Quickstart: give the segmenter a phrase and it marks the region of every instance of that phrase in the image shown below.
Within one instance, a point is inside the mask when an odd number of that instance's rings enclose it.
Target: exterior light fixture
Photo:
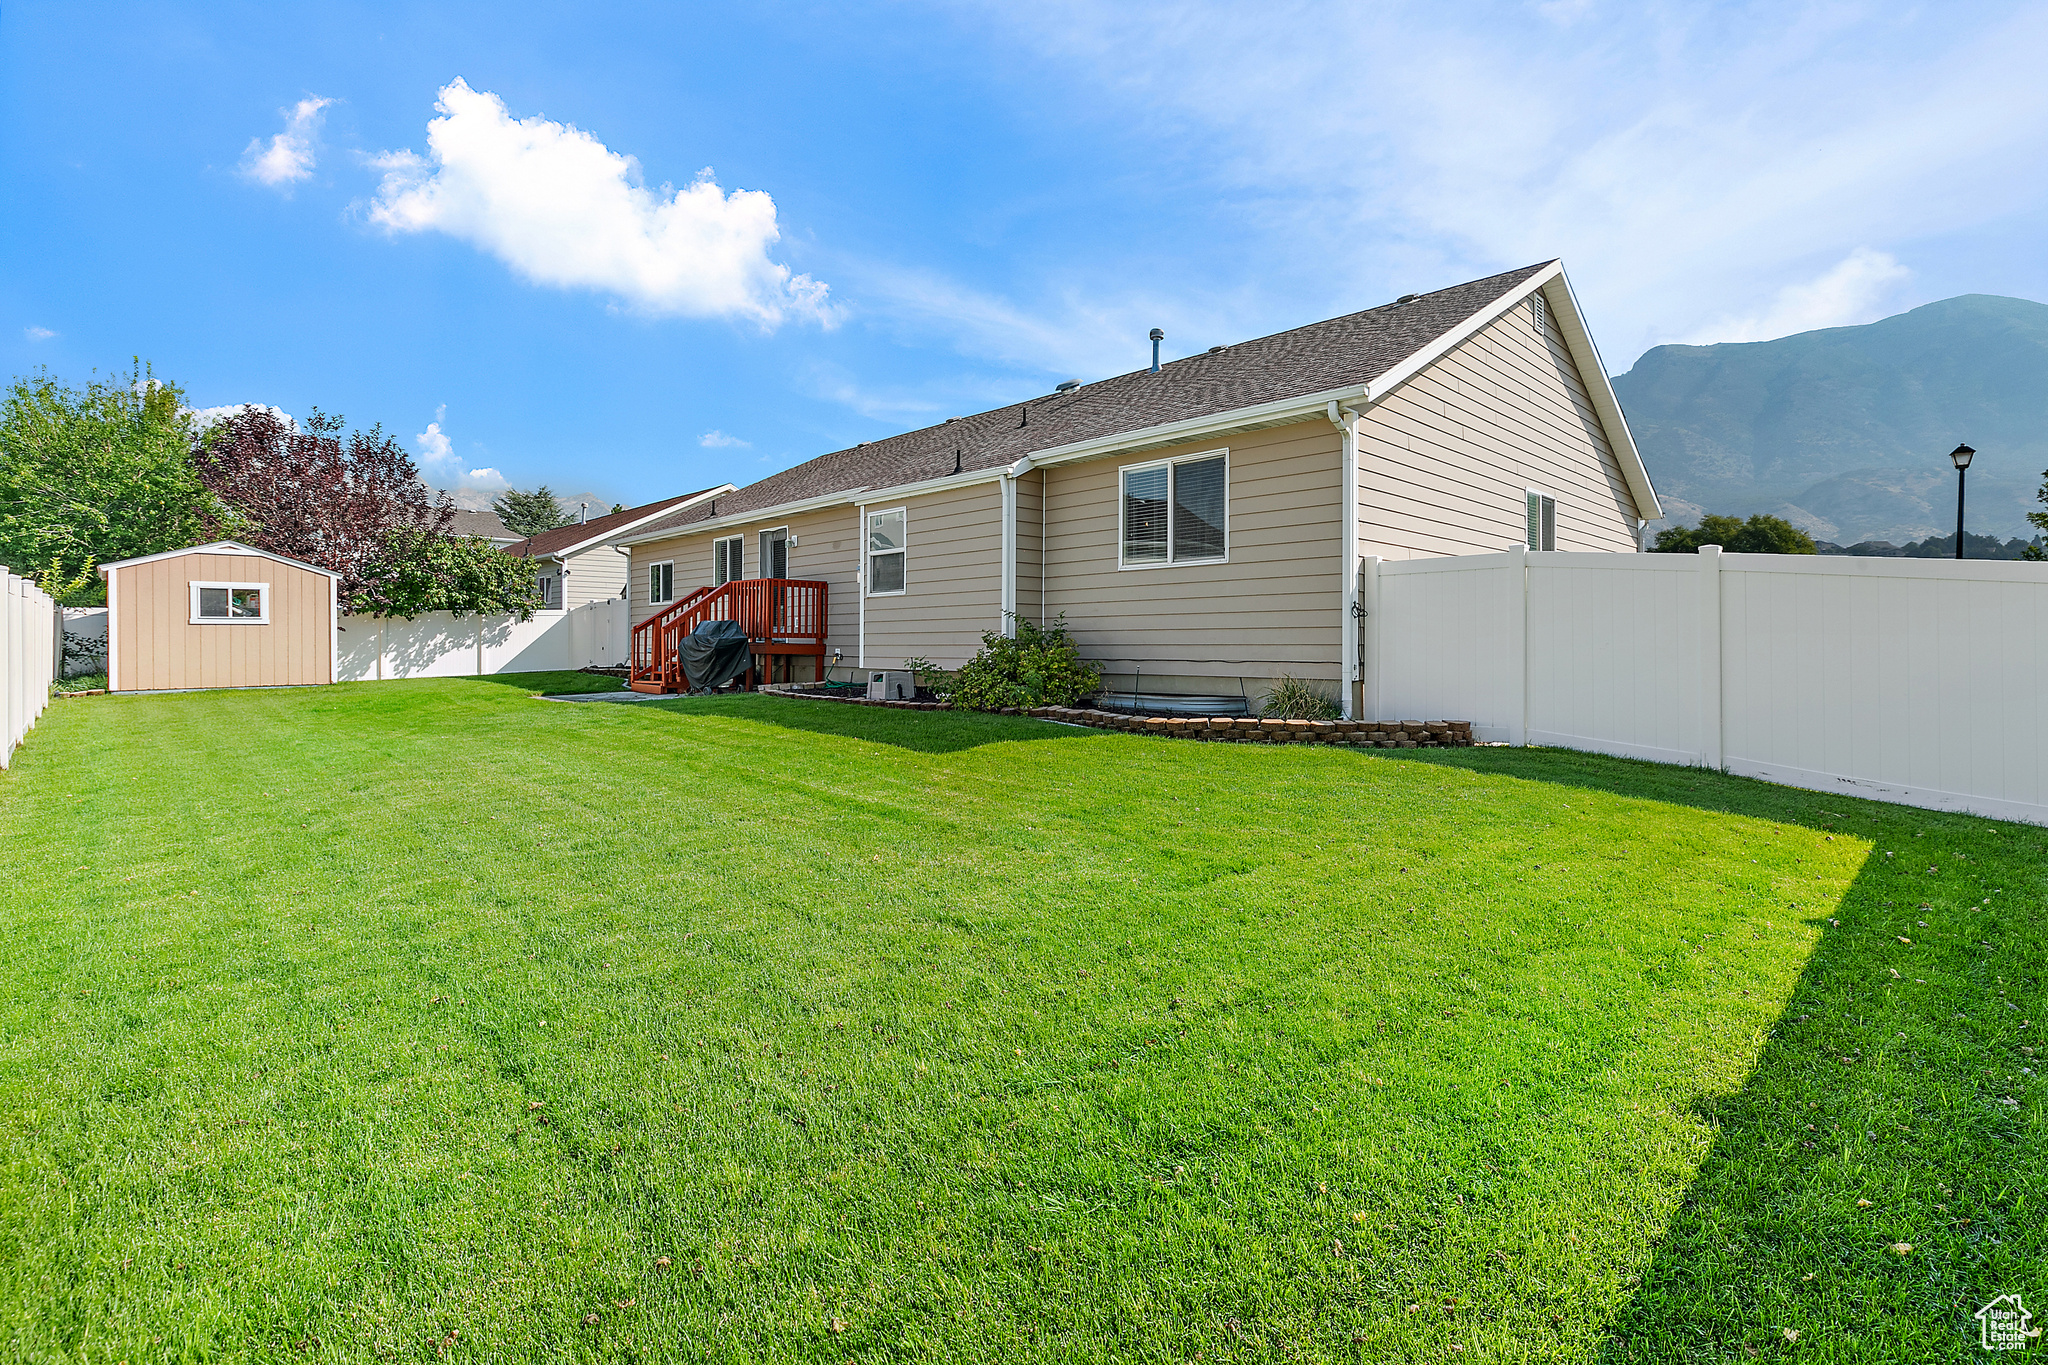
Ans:
[[[1966,472],[1976,452],[1966,444],[1959,444],[1949,455],[1958,475],[1958,501],[1955,558],[1959,560],[1964,558],[1964,517]]]

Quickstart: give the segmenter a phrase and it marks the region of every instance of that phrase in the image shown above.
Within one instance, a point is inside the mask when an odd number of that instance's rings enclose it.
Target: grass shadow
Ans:
[[[937,754],[960,752],[994,743],[1059,741],[1094,737],[1095,731],[1028,718],[967,711],[931,712],[864,706],[810,699],[739,695],[675,699],[643,704],[636,709],[644,711],[734,716],[791,731],[884,743],[915,752]]]
[[[1831,915],[1741,1089],[1698,1107],[1714,1137],[1628,1304],[1613,1322],[1597,1357],[1605,1365],[1758,1359],[1780,1354],[1827,1360],[1961,1360],[1978,1354],[1975,1311],[2001,1294],[2043,1290],[2048,1243],[2038,1211],[2048,1193],[2048,1133],[2039,1078],[2048,932],[2041,891],[2048,830],[1819,793],[1705,771],[1554,750],[1467,750],[1399,757],[1758,818],[1870,841],[1871,852]]]

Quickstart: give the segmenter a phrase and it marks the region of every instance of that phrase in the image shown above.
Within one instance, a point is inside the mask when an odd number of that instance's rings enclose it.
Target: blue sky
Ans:
[[[440,484],[549,484],[633,503],[723,480],[743,482],[843,445],[1143,365],[1151,326],[1181,355],[1553,256],[1564,257],[1612,371],[1659,342],[1756,339],[1873,318],[1965,291],[2048,299],[2048,8],[2035,5],[1669,5],[1573,0],[1521,4],[796,6],[111,4],[15,0],[0,11],[0,338],[10,374],[44,365],[72,380],[142,355],[204,406],[263,401],[298,414],[316,406],[397,431]]]

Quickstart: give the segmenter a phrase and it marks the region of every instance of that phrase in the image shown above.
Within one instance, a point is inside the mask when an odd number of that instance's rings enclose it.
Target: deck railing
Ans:
[[[828,584],[821,580],[745,579],[697,590],[633,627],[629,659],[632,684],[656,686],[665,691],[686,689],[689,684],[680,664],[680,642],[705,621],[730,620],[740,624],[761,654],[816,654],[822,659],[828,628]]]

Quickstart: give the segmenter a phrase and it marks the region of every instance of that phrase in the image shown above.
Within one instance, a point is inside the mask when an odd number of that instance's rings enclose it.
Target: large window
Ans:
[[[649,565],[648,574],[648,599],[651,604],[662,604],[674,600],[673,562],[662,562]]]
[[[267,623],[268,584],[258,583],[195,582],[190,583],[191,597],[191,622],[196,624],[233,622],[252,623]]]
[[[784,579],[788,577],[788,527],[772,529],[759,532],[759,552],[758,571],[761,578]]]
[[[1178,459],[1125,468],[1121,471],[1120,566],[1130,568],[1189,563],[1221,562],[1227,558],[1228,462],[1227,452],[1210,452]]]
[[[867,518],[867,561],[866,588],[869,595],[901,594],[906,590],[907,524],[907,509],[900,508],[887,511],[871,512]]]
[[[714,564],[713,569],[714,587],[744,577],[742,556],[743,536],[732,536],[714,541]]]

